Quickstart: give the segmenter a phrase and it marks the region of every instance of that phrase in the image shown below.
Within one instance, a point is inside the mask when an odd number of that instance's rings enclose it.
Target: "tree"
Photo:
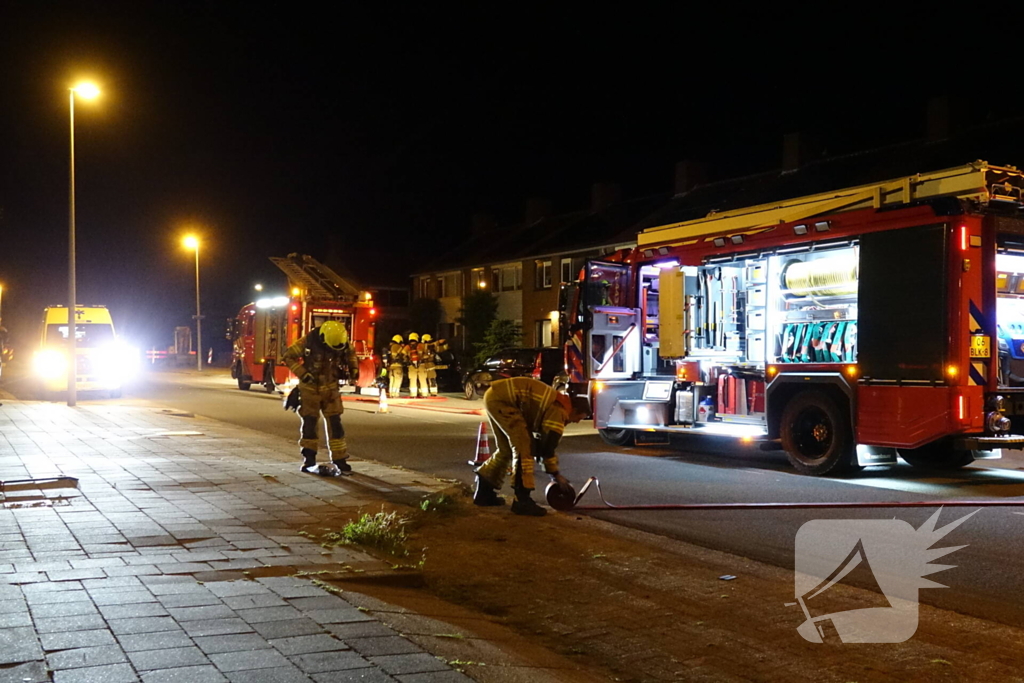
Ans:
[[[467,349],[473,349],[483,342],[485,334],[497,315],[497,298],[489,292],[483,289],[475,289],[462,298],[462,306],[460,310],[460,317],[456,320],[464,326],[466,333]]]
[[[409,317],[410,331],[421,334],[425,333],[435,336],[442,316],[442,306],[438,300],[429,298],[420,298],[414,300],[409,307]]]
[[[490,324],[485,333],[483,341],[475,346],[478,350],[475,359],[478,364],[482,364],[487,358],[498,353],[503,349],[522,346],[522,328],[512,320],[496,319]]]

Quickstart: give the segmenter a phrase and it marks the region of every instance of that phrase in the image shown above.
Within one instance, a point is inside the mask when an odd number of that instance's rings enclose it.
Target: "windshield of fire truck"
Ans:
[[[628,299],[629,266],[622,264],[591,262],[588,265],[587,276],[588,304],[599,306],[630,307]]]

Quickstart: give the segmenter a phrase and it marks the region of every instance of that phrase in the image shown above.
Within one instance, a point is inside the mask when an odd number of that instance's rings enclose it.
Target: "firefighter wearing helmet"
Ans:
[[[407,350],[402,336],[397,334],[392,339],[389,347],[388,356],[389,354],[387,369],[389,377],[389,396],[398,397],[400,393],[404,377],[405,368],[408,361],[407,356]]]
[[[427,387],[430,396],[437,396],[438,392],[436,367],[437,347],[430,334],[424,333],[421,338],[421,345],[422,349],[421,358],[421,367],[424,373]]]
[[[425,397],[429,395],[426,382],[426,373],[423,365],[424,357],[424,347],[420,340],[420,334],[413,332],[408,335],[409,342],[407,346],[408,354],[409,390],[411,398]]]
[[[341,419],[343,408],[338,381],[346,378],[354,382],[358,374],[358,360],[349,343],[348,333],[342,322],[326,321],[290,346],[284,353],[283,360],[300,380],[299,388],[300,404],[298,411],[301,421],[299,444],[303,458],[302,472],[315,471],[319,440],[317,424],[322,413],[327,427],[327,440],[330,457],[340,472],[350,472],[345,434]]]
[[[577,422],[586,417],[588,410],[581,399],[574,399],[537,380],[525,376],[494,381],[483,397],[484,406],[497,447],[495,453],[476,469],[476,486],[473,498],[474,504],[481,506],[499,506],[506,502],[495,493],[502,486],[506,472],[511,467],[514,474],[514,485],[515,498],[511,507],[512,514],[542,517],[547,512],[531,498],[534,487],[534,459],[541,461],[545,471],[564,492],[571,491],[568,480],[560,474],[556,449],[567,422]]]

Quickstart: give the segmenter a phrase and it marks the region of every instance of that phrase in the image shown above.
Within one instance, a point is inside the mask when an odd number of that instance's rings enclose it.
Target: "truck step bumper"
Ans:
[[[991,450],[1003,448],[1014,449],[1019,449],[1024,448],[1024,435],[1007,435],[1005,436],[978,436],[964,437],[956,440],[955,444],[956,448],[966,450]]]

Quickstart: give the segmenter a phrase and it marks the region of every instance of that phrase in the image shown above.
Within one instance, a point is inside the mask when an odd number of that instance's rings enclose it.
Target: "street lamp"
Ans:
[[[202,355],[201,330],[200,284],[199,269],[199,251],[200,243],[198,237],[191,235],[187,235],[183,240],[183,245],[187,248],[195,251],[196,294],[196,314],[197,370],[201,372],[203,368]]]
[[[77,298],[76,294],[75,199],[74,126],[74,107],[76,95],[84,100],[92,100],[99,96],[100,90],[94,83],[82,82],[69,89],[70,150],[69,199],[69,266],[68,289],[68,372],[67,405],[72,408],[77,402],[76,386],[77,382],[76,333],[76,314]]]

